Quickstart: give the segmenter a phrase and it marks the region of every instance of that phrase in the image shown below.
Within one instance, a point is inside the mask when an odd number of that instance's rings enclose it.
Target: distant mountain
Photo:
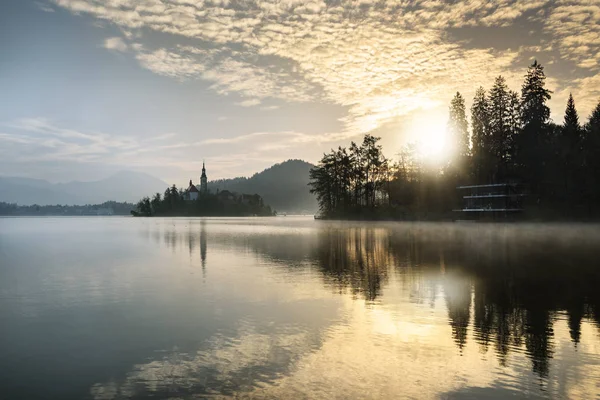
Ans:
[[[242,177],[238,178],[217,180],[209,182],[210,191],[219,190],[228,190],[240,193],[257,194],[261,195],[266,203],[279,212],[296,213],[311,213],[316,211],[318,207],[315,197],[308,191],[309,171],[314,165],[301,160],[290,160],[275,165],[248,178]]]
[[[162,193],[169,185],[163,181],[144,173],[128,171],[121,171],[103,180],[86,182],[72,181],[74,182],[53,184],[44,180],[13,177],[0,177],[0,201],[22,205],[50,205],[59,204],[72,205],[97,204],[107,201],[136,202],[145,195],[150,195],[157,192]]]

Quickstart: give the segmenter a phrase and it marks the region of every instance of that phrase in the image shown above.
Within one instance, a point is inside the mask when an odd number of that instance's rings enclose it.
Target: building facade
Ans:
[[[184,199],[190,201],[197,200],[199,195],[199,192],[195,185],[194,186],[192,180],[190,180],[189,185],[187,189],[184,194]]]

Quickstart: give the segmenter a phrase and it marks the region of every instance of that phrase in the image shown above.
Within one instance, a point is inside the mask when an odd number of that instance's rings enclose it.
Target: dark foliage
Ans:
[[[320,162],[310,173],[311,192],[315,193],[323,216],[333,218],[384,218],[429,219],[452,218],[451,210],[462,203],[456,192],[456,185],[517,182],[526,186],[530,195],[525,208],[530,218],[540,219],[553,218],[586,219],[599,217],[600,191],[600,103],[583,129],[580,124],[573,97],[569,97],[563,126],[550,122],[550,110],[547,105],[552,92],[546,89],[543,67],[535,61],[528,69],[520,95],[509,89],[504,78],[498,77],[488,95],[482,87],[477,90],[471,109],[471,138],[469,147],[467,120],[463,96],[457,93],[451,102],[448,123],[450,158],[434,166],[424,163],[414,146],[409,145],[400,154],[395,164],[384,157],[375,137],[367,135],[362,145],[351,144],[350,149],[340,148],[324,155]]]
[[[185,200],[184,192],[174,185],[165,190],[164,194],[157,193],[151,198],[145,197],[138,202],[135,210],[130,213],[135,216],[249,216],[271,216],[276,214],[269,205],[265,205],[262,199],[259,195],[236,194],[229,191],[221,191],[217,193],[201,193],[197,199],[193,200]]]
[[[111,201],[95,205],[34,205],[24,206],[11,203],[0,202],[0,215],[7,216],[81,216],[104,215],[130,215],[130,213],[136,206],[131,203],[126,203]]]

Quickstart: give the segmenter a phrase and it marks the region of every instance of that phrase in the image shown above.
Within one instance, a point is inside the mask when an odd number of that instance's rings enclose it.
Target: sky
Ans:
[[[324,152],[370,133],[380,137],[386,156],[393,157],[406,143],[418,141],[432,147],[441,146],[451,97],[460,90],[469,105],[477,87],[490,88],[496,75],[504,75],[511,89],[519,91],[527,67],[535,58],[545,66],[548,88],[554,92],[550,105],[554,122],[561,123],[568,95],[572,91],[581,119],[585,120],[600,97],[600,0],[468,0],[336,0],[324,1],[274,0],[256,1],[222,0],[4,0],[0,6],[0,175],[23,176],[58,181],[101,179],[119,170],[143,171],[174,184],[198,179],[205,160],[209,179],[246,176],[293,157],[316,163]]]

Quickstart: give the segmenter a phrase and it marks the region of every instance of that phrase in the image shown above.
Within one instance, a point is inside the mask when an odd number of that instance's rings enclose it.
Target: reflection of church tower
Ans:
[[[200,183],[200,187],[201,185],[200,191],[202,194],[206,194],[208,191],[207,183],[207,179],[205,167],[204,162],[203,161],[202,175],[201,173]]]
[[[202,262],[202,275],[205,279],[206,277],[206,224],[204,221],[200,222],[200,259]]]

